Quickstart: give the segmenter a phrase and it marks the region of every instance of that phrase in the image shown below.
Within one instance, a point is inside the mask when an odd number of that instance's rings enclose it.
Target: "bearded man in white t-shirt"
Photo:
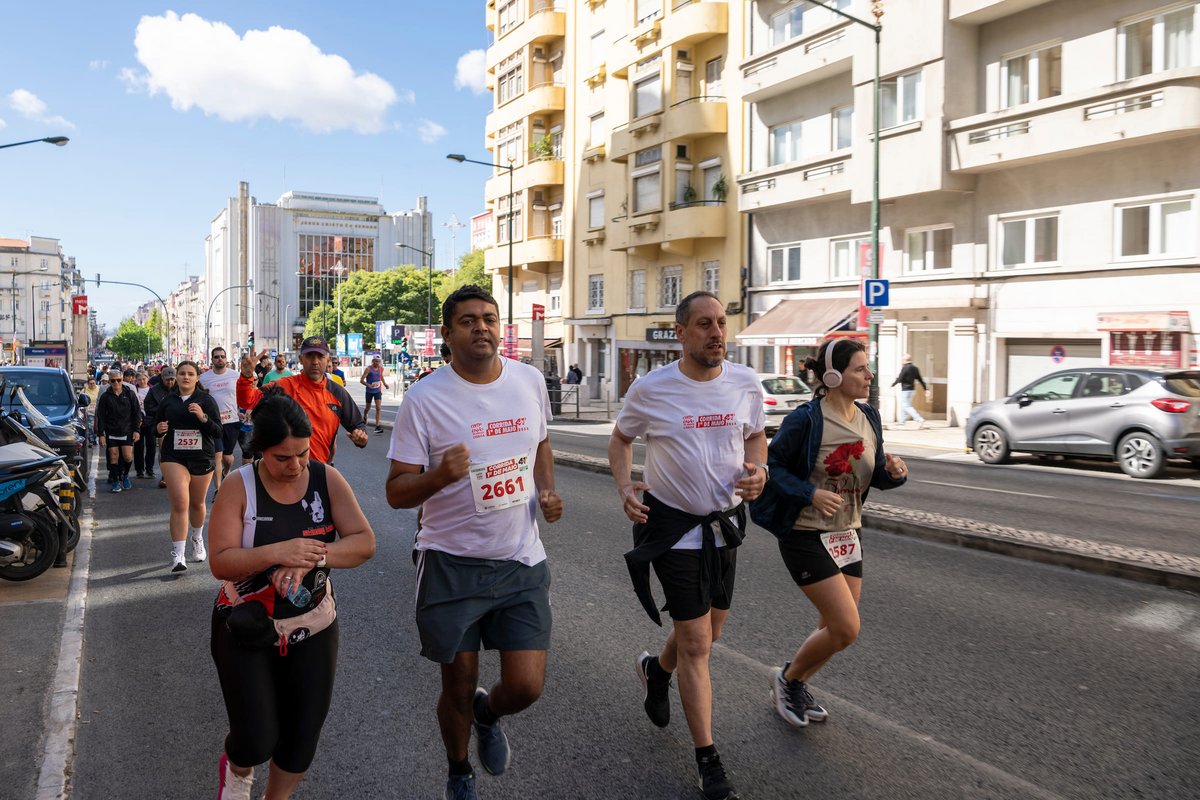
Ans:
[[[479,761],[495,776],[506,771],[512,753],[498,718],[527,709],[542,693],[550,636],[549,573],[536,519],[538,508],[551,524],[562,515],[562,500],[555,490],[553,459],[547,429],[551,414],[545,380],[536,368],[498,356],[501,323],[495,298],[476,285],[456,289],[444,302],[442,334],[453,355],[448,368],[438,369],[409,389],[397,414],[388,455],[391,463],[385,491],[392,508],[423,508],[417,541],[417,623],[424,656],[441,665],[442,689],[436,711],[450,766],[445,798],[476,798],[468,751],[471,729],[475,728]],[[479,687],[479,647],[500,650],[500,680],[488,691]]]
[[[216,450],[220,453],[214,477],[215,492],[219,492],[225,474],[232,468],[234,451],[240,432],[241,424],[238,414],[236,388],[239,372],[229,368],[225,348],[217,346],[210,351],[211,368],[199,376],[199,382],[217,403],[222,427],[222,437],[215,442]]]
[[[714,294],[700,290],[683,299],[676,309],[675,334],[682,347],[682,358],[647,374],[630,386],[610,440],[608,454],[624,512],[633,523],[634,549],[625,556],[638,598],[653,620],[661,625],[656,603],[651,595],[649,574],[652,567],[662,586],[673,627],[658,657],[642,651],[635,663],[645,693],[644,709],[655,726],[666,727],[670,716],[669,690],[671,675],[678,670],[680,696],[694,744],[701,785],[706,800],[731,800],[737,797],[717,753],[711,733],[712,693],[708,658],[729,614],[736,567],[736,552],[746,528],[745,502],[757,498],[767,479],[762,386],[751,369],[725,360],[727,326],[723,305]],[[639,435],[647,441],[643,482],[631,480],[632,443]]]

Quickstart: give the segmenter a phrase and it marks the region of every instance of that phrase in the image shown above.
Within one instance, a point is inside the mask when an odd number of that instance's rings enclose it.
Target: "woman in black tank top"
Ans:
[[[338,633],[329,569],[358,567],[375,553],[375,536],[344,477],[334,468],[309,460],[310,423],[299,403],[282,393],[263,400],[253,413],[253,451],[263,454],[260,460],[241,468],[224,481],[213,508],[210,526],[211,569],[214,576],[225,581],[213,610],[211,648],[231,725],[220,761],[219,797],[250,797],[254,766],[270,759],[268,796],[291,796],[311,763],[330,702],[336,666]],[[264,616],[253,604],[260,603],[271,620],[263,621],[265,641],[250,642],[231,631],[249,610]]]

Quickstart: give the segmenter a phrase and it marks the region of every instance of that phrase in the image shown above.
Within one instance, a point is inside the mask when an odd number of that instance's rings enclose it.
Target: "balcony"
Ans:
[[[975,25],[979,25],[1050,2],[1050,0],[949,0],[949,22]]]
[[[1107,86],[1083,95],[1051,98],[1022,106],[952,121],[948,126],[950,171],[956,173],[977,173],[1200,134],[1200,68],[1191,68],[1143,77]]]
[[[554,9],[553,4],[540,1],[532,4],[534,7],[527,19],[503,37],[497,40],[487,49],[486,64],[488,72],[492,72],[501,61],[531,45],[565,37],[566,31],[566,11]]]
[[[810,35],[796,38],[744,60],[741,65],[744,81],[744,99],[748,102],[758,102],[826,79],[834,75],[850,71],[852,64],[853,38],[850,34],[852,22],[844,21],[835,25],[824,28]]]
[[[545,186],[561,186],[564,182],[564,162],[558,158],[546,158],[528,162],[524,165],[516,167],[513,173],[513,191],[520,191]],[[489,179],[485,185],[485,201],[492,202],[509,194],[509,177],[506,169]]]
[[[565,86],[560,83],[543,83],[531,87],[522,95],[511,100],[488,114],[485,123],[485,128],[490,136],[500,129],[534,115],[541,115],[551,112],[565,110]]]
[[[672,204],[664,216],[664,221],[661,230],[661,245],[664,251],[680,255],[692,255],[695,240],[710,238],[723,238],[726,234],[726,204],[722,201],[711,200]]]
[[[680,101],[670,106],[666,111],[664,123],[664,140],[701,137],[707,135],[726,134],[728,125],[728,117],[727,104],[724,97],[712,96],[700,96]]]
[[[640,117],[614,129],[612,133],[612,145],[609,160],[620,163],[625,162],[630,154],[636,151],[662,143],[666,139],[662,128],[664,114],[660,112]]]
[[[624,214],[618,217],[614,217],[606,227],[606,236],[605,241],[607,249],[617,251],[625,251],[629,246],[630,239],[628,221],[628,216]]]
[[[627,78],[630,67],[642,59],[667,48],[685,46],[702,42],[714,37],[728,35],[728,7],[725,1],[673,0],[671,12],[664,17],[657,17],[634,28],[625,39],[613,45],[607,60],[611,76],[618,78]]]
[[[818,159],[775,166],[742,174],[737,179],[740,194],[739,211],[748,212],[788,207],[848,194],[851,190],[850,151],[845,150],[824,155]]]
[[[544,273],[552,271],[551,266],[560,264],[563,260],[563,238],[552,235],[544,235],[513,242],[513,262],[514,270],[525,269],[529,271]],[[485,270],[489,272],[506,271],[509,264],[508,243],[501,243],[493,246],[485,251]]]

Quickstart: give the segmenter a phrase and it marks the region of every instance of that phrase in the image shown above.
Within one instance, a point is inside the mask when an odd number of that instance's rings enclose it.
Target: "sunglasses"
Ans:
[[[124,380],[120,378],[112,378],[108,381],[111,383],[120,383]]]

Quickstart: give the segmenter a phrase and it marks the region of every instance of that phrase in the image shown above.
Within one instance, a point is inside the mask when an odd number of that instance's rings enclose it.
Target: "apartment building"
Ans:
[[[73,257],[64,256],[58,238],[31,236],[28,240],[0,238],[0,334],[3,341],[3,361],[23,361],[25,348],[32,342],[53,342],[73,339],[73,316],[72,297],[82,293],[82,279]]]

